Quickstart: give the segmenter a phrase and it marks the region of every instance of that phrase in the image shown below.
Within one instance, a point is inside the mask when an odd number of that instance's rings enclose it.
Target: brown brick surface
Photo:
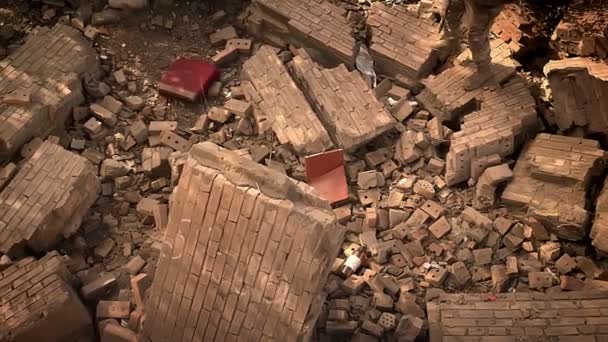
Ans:
[[[357,71],[349,72],[344,64],[332,69],[325,69],[316,64],[302,48],[293,61],[293,70],[307,97],[316,109],[322,122],[338,146],[346,150],[351,151],[363,145],[392,128],[397,123],[376,98],[372,89],[370,89]]]
[[[12,181],[0,194],[0,252],[8,253],[24,244],[38,252],[47,251],[64,236],[68,236],[76,232],[86,212],[95,201],[100,187],[96,169],[87,159],[66,150],[47,139],[23,166]]]
[[[351,29],[346,17],[347,11],[325,0],[255,0],[252,7],[253,12],[248,19],[248,27],[251,33],[268,43],[284,47],[287,42],[298,47],[314,47],[323,52],[323,57],[333,59],[348,64],[352,63],[352,59],[355,41],[351,34]]]
[[[441,36],[438,32],[438,27],[433,25],[428,21],[419,17],[402,6],[390,6],[380,2],[373,2],[368,17],[368,24],[371,28],[371,38],[370,51],[375,60],[377,67],[383,72],[393,76],[401,74],[409,78],[416,79],[427,76],[437,64],[438,60],[437,52],[432,48],[434,43],[440,40]]]
[[[312,188],[210,143],[201,143],[192,148],[179,183],[174,192],[169,221],[149,301],[146,305],[145,333],[154,341],[219,341],[240,339],[259,340],[295,340],[309,336],[319,313],[324,284],[342,240],[343,234],[329,205],[317,197]]]
[[[570,4],[563,18],[556,28],[551,38],[554,46],[558,49],[566,53],[579,56],[597,56],[605,59],[608,55],[608,37],[605,29],[608,24],[608,1],[604,0],[595,1],[591,2],[583,0],[576,0]]]
[[[9,56],[0,62],[0,99],[16,91],[30,94],[31,103],[23,105],[10,105],[0,100],[0,155],[11,155],[32,138],[38,136],[45,137],[55,129],[63,128],[65,121],[71,113],[71,109],[84,101],[80,77],[95,70],[98,63],[96,55],[89,42],[79,31],[60,23],[50,29],[45,27],[36,29],[37,33],[30,35],[25,43]]]
[[[426,88],[416,97],[433,114],[443,119],[451,119],[455,118],[460,114],[474,108],[475,102],[480,100],[487,87],[481,87],[472,91],[464,91],[463,86],[467,78],[474,72],[474,68],[471,62],[471,55],[470,50],[465,50],[457,59],[454,66],[435,76],[430,76],[422,81]],[[511,57],[511,52],[509,46],[501,40],[495,40],[491,42],[492,52],[491,51],[492,60],[492,65],[496,80],[501,83],[511,78],[514,74],[517,63]]]
[[[592,240],[592,244],[599,252],[608,253],[608,183],[605,183],[603,188],[597,200],[595,210],[595,218],[590,232],[590,236]]]
[[[517,77],[495,90],[483,90],[478,97],[481,103],[480,110],[464,116],[460,131],[453,134],[449,152],[446,158],[446,181],[450,186],[467,180],[471,178],[475,179],[489,166],[486,161],[490,156],[495,155],[505,157],[513,153],[517,147],[524,143],[528,132],[533,132],[536,127],[537,118],[535,101],[527,87],[525,80]]]
[[[604,325],[608,318],[601,309],[608,308],[608,292],[593,291],[565,292],[552,294],[532,293],[522,293],[498,294],[496,300],[488,301],[489,294],[442,294],[438,299],[427,303],[427,310],[429,319],[430,341],[540,341],[567,340],[566,336],[577,335],[576,340],[587,341],[603,341],[601,334],[605,332]]]
[[[281,143],[290,143],[297,152],[306,154],[322,152],[330,148],[332,143],[327,132],[304,96],[290,76],[286,68],[278,58],[274,49],[268,46],[264,46],[244,64],[243,70],[245,75],[251,82],[244,85],[245,91],[256,108],[255,115],[259,130],[263,130],[267,127],[271,127]]]
[[[26,342],[31,341],[60,341],[75,340],[80,336],[91,332],[91,320],[88,312],[71,287],[71,276],[63,263],[63,258],[55,252],[51,252],[39,260],[30,257],[22,259],[12,266],[0,272],[0,341]]]
[[[557,125],[562,131],[574,126],[583,127],[590,133],[599,133],[608,134],[608,65],[585,58],[570,58],[549,62],[544,68],[544,72],[548,78],[553,97],[553,105],[555,109],[555,115],[551,123]]]
[[[513,206],[515,210],[527,213],[539,219],[558,236],[565,239],[574,240],[582,239],[587,233],[585,225],[589,214],[586,208],[586,193],[592,181],[592,176],[596,171],[594,167],[597,161],[603,158],[605,152],[600,149],[597,141],[541,133],[524,150],[514,169],[514,179],[506,188],[502,196],[503,201]]]

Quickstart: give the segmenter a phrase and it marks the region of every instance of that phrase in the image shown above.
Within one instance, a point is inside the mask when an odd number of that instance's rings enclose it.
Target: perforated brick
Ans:
[[[145,334],[154,341],[222,341],[240,338],[255,340],[296,340],[310,335],[324,298],[320,295],[344,235],[328,203],[318,198],[311,187],[210,143],[203,143],[192,146],[178,185],[175,189],[162,249],[149,300],[145,305],[146,315]]]

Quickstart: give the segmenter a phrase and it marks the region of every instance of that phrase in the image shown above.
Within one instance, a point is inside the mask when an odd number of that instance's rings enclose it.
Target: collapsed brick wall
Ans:
[[[488,301],[488,294],[441,294],[438,299],[427,303],[427,308],[429,319],[430,341],[465,341],[470,342],[493,341],[518,341],[522,340],[535,341],[603,341],[608,331],[608,291],[581,291],[546,294],[540,293],[522,293],[496,294],[496,301]]]
[[[210,143],[203,143],[194,146],[186,163],[179,184],[174,191],[169,222],[149,301],[146,305],[147,314],[145,331],[152,341],[199,341],[248,339],[297,340],[310,336],[324,299],[322,292],[331,265],[342,241],[344,232],[337,226],[335,216],[326,202],[318,198],[312,188]]]
[[[251,9],[251,13],[247,21],[248,28],[253,35],[270,44],[282,47],[288,43],[300,47],[313,47],[320,50],[324,58],[334,57],[338,61],[352,66],[355,46],[355,40],[351,35],[351,29],[346,16],[347,11],[325,0],[254,0]]]
[[[368,23],[371,28],[371,39],[370,50],[378,69],[387,74],[394,76],[401,74],[411,79],[416,79],[427,76],[438,63],[438,53],[432,46],[443,37],[438,32],[438,27],[412,13],[402,6],[388,6],[381,2],[373,2],[369,14]]]
[[[49,29],[45,27],[37,28],[37,32],[29,36],[26,42],[13,53],[0,62],[0,98],[15,92],[27,94],[32,98],[28,103],[20,105],[10,104],[5,101],[0,102],[0,156],[10,156],[33,137],[44,137],[56,130],[61,130],[73,107],[84,101],[80,78],[85,74],[95,72],[98,65],[97,56],[91,45],[79,31],[60,23]]]
[[[566,53],[578,56],[597,56],[605,59],[608,55],[608,26],[608,1],[604,0],[597,0],[593,1],[583,0],[576,0],[570,4],[564,17],[555,29],[551,38],[554,46],[558,49]]]
[[[39,341],[72,341],[82,336],[92,336],[91,320],[87,310],[71,287],[71,275],[63,263],[63,257],[59,256],[57,252],[51,252],[39,260],[29,257],[20,260],[0,273],[0,341],[24,342]]]
[[[541,44],[543,34],[541,26],[540,28],[534,19],[530,17],[530,13],[517,4],[506,4],[492,26],[491,31],[501,39],[508,44],[514,55],[518,55],[531,52]]]
[[[47,251],[63,237],[75,233],[90,206],[95,202],[100,187],[96,169],[87,159],[66,150],[49,139],[42,144],[20,169],[14,178],[0,194],[0,252],[7,254],[25,245],[37,252]]]
[[[480,96],[481,104],[480,110],[464,116],[460,131],[453,134],[449,152],[446,158],[446,181],[448,185],[453,185],[467,180],[471,178],[475,181],[489,165],[488,159],[497,160],[492,164],[497,165],[502,158],[511,154],[527,140],[528,134],[534,131],[537,122],[536,103],[527,87],[526,81],[518,77],[511,79],[508,83],[494,91],[490,90],[482,92]],[[490,157],[497,154],[497,158]]]
[[[587,236],[587,226],[590,216],[586,208],[586,195],[595,174],[600,171],[599,161],[604,158],[604,151],[600,149],[598,142],[593,140],[546,134],[542,133],[538,135],[524,150],[515,167],[513,181],[508,184],[502,195],[503,202],[513,207],[514,213],[528,214],[541,220],[558,237],[569,240],[580,240]]]
[[[343,63],[334,69],[325,69],[316,64],[302,48],[297,56],[292,60],[294,74],[307,97],[316,109],[321,120],[338,146],[348,151],[352,151],[391,129],[395,126],[396,122],[374,95],[374,91],[365,83],[358,71],[349,72]]]
[[[553,98],[553,105],[555,109],[555,117],[549,119],[551,124],[556,124],[562,131],[574,127],[584,127],[588,133],[601,133],[608,134],[608,65],[585,58],[571,58],[562,60],[552,61],[545,65],[544,72],[548,78]]]
[[[458,57],[454,66],[446,70],[438,75],[430,76],[421,82],[427,87],[416,97],[425,107],[431,113],[442,120],[452,120],[465,113],[474,109],[476,103],[480,98],[485,90],[483,86],[477,89],[470,91],[465,91],[463,87],[466,80],[475,70],[473,66],[470,62],[471,58],[470,50],[466,50]],[[500,83],[503,83],[515,74],[517,63],[511,57],[511,53],[509,45],[500,40],[495,40],[491,42],[492,50],[492,65],[495,80]]]
[[[329,149],[332,145],[329,135],[302,93],[298,88],[273,48],[264,45],[248,60],[244,63],[243,70],[244,75],[250,82],[243,85],[249,101],[253,103],[255,108],[254,113],[259,131],[264,131],[268,127],[272,127],[279,141],[284,144],[290,143],[296,152],[309,154],[322,152]]]

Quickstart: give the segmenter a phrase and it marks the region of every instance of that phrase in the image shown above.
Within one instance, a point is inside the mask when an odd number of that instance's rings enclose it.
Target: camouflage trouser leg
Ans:
[[[465,0],[465,4],[467,13],[468,41],[472,53],[472,57],[474,62],[478,68],[483,68],[489,66],[491,62],[491,52],[489,34],[494,21],[500,13],[502,6],[492,7],[481,7],[475,4],[475,0]]]

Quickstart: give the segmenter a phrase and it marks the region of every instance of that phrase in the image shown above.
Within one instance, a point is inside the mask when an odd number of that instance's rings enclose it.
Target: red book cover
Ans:
[[[219,79],[220,72],[218,68],[214,65],[198,59],[194,59],[180,58],[175,61],[163,75],[159,84],[159,90],[162,94],[183,99],[190,101],[195,101],[201,95],[207,92],[212,83]]]

